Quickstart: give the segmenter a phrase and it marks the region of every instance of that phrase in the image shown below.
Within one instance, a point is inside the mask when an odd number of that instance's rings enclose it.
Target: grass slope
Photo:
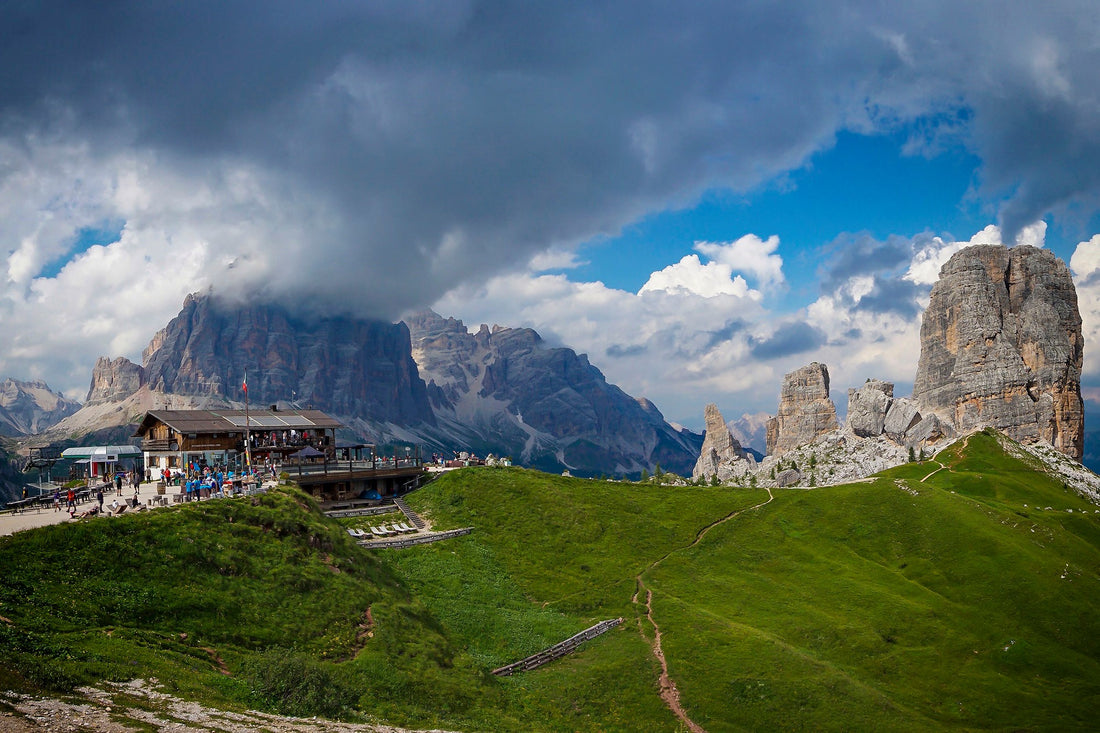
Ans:
[[[85,681],[155,675],[173,691],[207,702],[468,730],[679,730],[682,726],[658,696],[659,665],[652,652],[653,630],[633,595],[648,589],[669,667],[689,716],[709,731],[776,729],[1087,729],[1100,691],[1100,532],[1095,507],[1002,447],[996,435],[978,434],[930,462],[901,466],[869,482],[807,491],[652,486],[571,479],[518,469],[467,469],[447,474],[408,499],[440,529],[473,525],[470,536],[406,550],[366,551],[297,491],[278,492],[255,502],[207,502],[144,515],[24,532],[0,542],[0,684],[17,689],[63,689]],[[571,655],[536,671],[499,679],[488,671],[544,648],[599,620],[620,616],[627,622]]]

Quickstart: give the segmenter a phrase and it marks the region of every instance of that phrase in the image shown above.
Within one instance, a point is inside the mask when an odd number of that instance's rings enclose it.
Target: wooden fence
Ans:
[[[529,671],[572,652],[582,643],[602,634],[623,622],[622,617],[615,619],[605,620],[567,639],[524,659],[491,671],[496,676],[508,676],[518,671]]]

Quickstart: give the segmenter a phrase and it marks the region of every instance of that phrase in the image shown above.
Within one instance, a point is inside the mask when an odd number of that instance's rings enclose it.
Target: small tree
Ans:
[[[792,459],[790,467],[793,470],[797,471],[798,469],[795,461]]]
[[[815,487],[816,485],[816,480],[815,475],[811,472],[809,479],[809,484],[807,484],[811,487]]]
[[[757,479],[755,474],[752,474],[750,477],[749,483],[751,487],[756,487],[757,483]]]
[[[658,483],[663,483],[664,474],[658,461],[655,465],[654,473],[654,477]]]
[[[716,487],[720,485],[720,479],[715,472],[711,477],[711,486]]]
[[[812,470],[817,464],[816,453],[812,452],[809,457],[809,466]]]
[[[648,481],[649,475],[647,469],[643,468],[641,471],[639,481],[644,482]]]
[[[916,454],[913,446],[910,446],[908,452],[908,462],[916,462]]]
[[[773,466],[770,473],[770,477],[773,481],[776,477],[776,468],[777,467]]]

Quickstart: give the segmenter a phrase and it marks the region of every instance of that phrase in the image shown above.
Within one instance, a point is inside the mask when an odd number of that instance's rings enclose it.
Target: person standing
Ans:
[[[74,489],[70,488],[67,494],[67,508],[71,511],[75,511],[75,494]]]
[[[96,496],[98,503],[100,512],[102,512],[103,508],[104,495],[101,487],[97,491]]]
[[[59,489],[55,489],[53,496],[53,500],[55,511],[60,511],[60,494]]]
[[[123,473],[115,473],[115,482],[116,490],[118,497],[123,495]]]

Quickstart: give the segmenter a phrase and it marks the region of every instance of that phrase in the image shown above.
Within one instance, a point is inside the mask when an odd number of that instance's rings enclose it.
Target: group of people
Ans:
[[[113,483],[117,496],[123,496],[123,488],[127,481],[127,473],[119,471],[112,477],[104,475],[101,482],[97,484],[94,491],[95,505],[80,516],[92,516],[103,511],[104,497],[104,490],[109,492]],[[79,496],[75,489],[71,487],[65,492],[66,510],[74,519],[77,515],[76,503]],[[138,494],[140,486],[140,476],[135,472],[130,472],[129,477],[129,483],[134,492],[133,497],[130,501],[131,506],[136,507],[139,501]],[[62,494],[60,489],[54,489],[53,502],[55,511],[61,511]],[[90,484],[88,491],[90,495],[92,491]]]

